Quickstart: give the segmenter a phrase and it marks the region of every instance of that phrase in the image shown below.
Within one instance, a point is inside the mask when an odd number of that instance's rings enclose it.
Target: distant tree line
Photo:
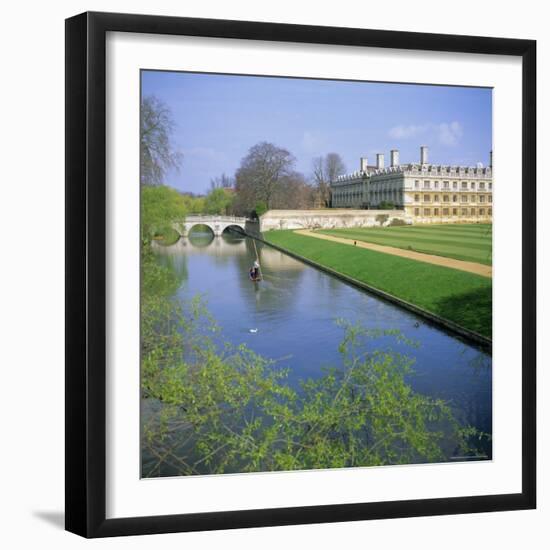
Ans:
[[[204,195],[195,195],[191,193],[182,193],[186,211],[190,213],[251,215],[259,216],[269,209],[300,209],[325,208],[330,206],[330,182],[345,172],[345,166],[339,154],[332,152],[312,160],[312,174],[307,177],[295,169],[296,159],[289,150],[265,141],[256,144],[251,147],[233,176],[224,173],[211,179],[209,191]],[[163,102],[154,96],[144,96],[141,107],[140,166],[141,184],[145,186],[160,186],[165,183],[166,173],[173,169],[178,170],[182,161],[182,157],[171,139],[175,126],[171,111]]]

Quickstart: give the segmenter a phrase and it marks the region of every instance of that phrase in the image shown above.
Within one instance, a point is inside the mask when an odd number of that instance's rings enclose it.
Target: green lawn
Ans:
[[[406,249],[463,260],[492,265],[492,224],[476,224],[470,225],[452,224],[444,225],[404,226],[390,227],[320,230],[319,233],[345,238]]]
[[[271,231],[264,234],[265,240],[288,250],[397,297],[488,337],[492,336],[492,281],[488,278],[457,270],[416,261],[378,252],[296,234],[292,231]]]

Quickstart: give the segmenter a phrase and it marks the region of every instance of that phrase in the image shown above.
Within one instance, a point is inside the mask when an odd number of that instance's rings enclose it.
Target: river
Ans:
[[[414,348],[389,336],[377,338],[377,347],[394,349],[414,359],[414,373],[407,379],[415,391],[448,401],[460,422],[472,425],[486,433],[492,433],[492,362],[490,353],[404,309],[359,289],[258,242],[257,246],[263,277],[260,283],[252,283],[248,277],[248,270],[255,258],[254,240],[233,234],[215,238],[209,233],[194,232],[170,246],[155,245],[154,250],[160,262],[176,271],[181,283],[177,295],[183,300],[198,294],[202,295],[210,312],[221,329],[220,339],[237,345],[243,343],[262,356],[276,360],[278,365],[289,368],[289,383],[297,385],[300,379],[318,377],[325,366],[337,365],[342,361],[337,348],[343,337],[343,329],[336,324],[337,319],[360,323],[367,329],[398,329],[404,336],[418,343]],[[491,444],[484,450],[491,459]]]

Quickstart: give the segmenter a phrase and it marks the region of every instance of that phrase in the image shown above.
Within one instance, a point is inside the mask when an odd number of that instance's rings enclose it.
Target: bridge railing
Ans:
[[[186,216],[185,221],[187,222],[204,221],[213,222],[217,221],[222,222],[228,222],[245,223],[248,219],[245,217],[241,217],[222,215],[189,215],[191,216]]]

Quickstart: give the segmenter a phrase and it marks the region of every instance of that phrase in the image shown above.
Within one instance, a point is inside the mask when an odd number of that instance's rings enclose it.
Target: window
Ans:
[[[457,216],[458,214],[458,210],[457,208],[453,208],[452,210],[452,214],[453,216]]]
[[[467,182],[462,182],[461,184],[461,188],[464,190],[467,190]]]
[[[485,201],[485,197],[484,195],[480,195],[479,197],[479,201],[480,203],[484,203]]]
[[[492,216],[492,208],[488,208],[488,215],[491,216]]]
[[[439,195],[436,194],[434,197],[434,202],[439,202]]]
[[[430,187],[430,183],[427,179],[425,182],[424,180],[424,189],[429,189]]]
[[[488,185],[489,190],[492,190],[492,182],[489,182]]]
[[[480,190],[484,190],[485,188],[485,182],[480,182],[479,184],[479,188]]]
[[[472,203],[476,202],[476,197],[475,195],[471,195],[471,201]]]
[[[455,181],[453,183],[453,188],[455,191],[458,187],[458,183],[459,182]]]
[[[469,211],[465,208],[462,208],[461,210],[461,214],[464,216],[466,216],[468,212]]]
[[[475,216],[476,211],[475,208],[471,208],[471,215],[474,216]]]
[[[468,198],[467,195],[462,195],[461,198],[461,202],[465,203],[468,202]]]
[[[439,189],[439,181],[435,181],[434,183],[434,187],[435,189]]]
[[[437,216],[439,215],[439,210],[438,208],[434,208],[434,215]]]
[[[449,214],[449,209],[447,208],[443,208],[443,210],[442,211],[444,216],[448,216]]]
[[[414,200],[415,202],[419,202],[420,200],[420,196],[419,194],[415,194],[414,196]]]
[[[480,208],[479,211],[479,215],[482,216],[483,216],[485,212],[484,208]]]
[[[430,202],[430,196],[426,194],[425,196],[424,194],[424,202]]]
[[[419,216],[420,214],[420,210],[419,208],[415,208],[414,210],[414,214],[415,216]]]
[[[453,202],[455,203],[458,202],[458,195],[453,195],[452,199],[452,203]]]
[[[449,195],[444,195],[443,197],[443,201],[445,202],[449,202]]]
[[[471,182],[471,190],[475,190],[476,187],[475,182]]]
[[[449,189],[449,181],[444,181],[443,184],[444,189]]]
[[[414,188],[417,189],[419,189],[420,185],[420,184],[419,180],[415,180],[414,184]]]
[[[424,215],[429,216],[430,214],[430,209],[428,208],[424,208]]]
[[[491,203],[492,203],[492,196],[490,193],[488,196],[488,202]]]

